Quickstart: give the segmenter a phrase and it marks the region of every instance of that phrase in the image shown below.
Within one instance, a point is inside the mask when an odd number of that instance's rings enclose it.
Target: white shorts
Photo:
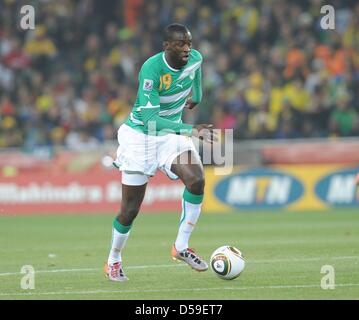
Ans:
[[[197,160],[201,163],[200,157],[191,138],[183,135],[168,134],[163,136],[153,136],[145,134],[132,128],[125,124],[122,124],[118,131],[118,138],[119,146],[117,150],[117,157],[114,164],[122,171],[122,183],[129,185],[141,185],[147,182],[149,177],[154,176],[158,168],[164,172],[170,179],[175,180],[179,178],[171,170],[171,165],[177,156],[187,151],[192,151]]]

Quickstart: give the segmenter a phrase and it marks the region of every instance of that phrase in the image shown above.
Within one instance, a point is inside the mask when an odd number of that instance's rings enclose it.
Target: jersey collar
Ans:
[[[181,71],[180,69],[176,69],[171,67],[166,60],[165,56],[165,52],[163,52],[162,57],[164,62],[169,69],[175,72],[177,72]]]

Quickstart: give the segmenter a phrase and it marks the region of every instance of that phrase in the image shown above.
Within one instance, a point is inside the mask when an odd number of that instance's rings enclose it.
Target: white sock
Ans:
[[[119,232],[114,228],[112,230],[112,241],[111,248],[108,259],[108,265],[111,264],[122,261],[121,252],[121,251],[124,247],[127,239],[128,239],[130,232],[129,230],[126,234],[123,234]]]
[[[182,199],[182,210],[181,221],[177,237],[175,242],[175,246],[178,251],[181,251],[188,248],[188,244],[190,236],[196,224],[201,212],[201,204],[196,204],[190,203]]]

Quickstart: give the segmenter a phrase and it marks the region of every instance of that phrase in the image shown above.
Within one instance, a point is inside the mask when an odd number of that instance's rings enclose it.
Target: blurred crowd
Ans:
[[[214,123],[216,128],[234,129],[235,139],[288,139],[293,138],[359,136],[359,3],[355,1],[330,1],[335,10],[335,30],[323,30],[320,23],[324,14],[319,9],[326,3],[320,0],[300,1],[276,0],[159,0],[103,0],[44,0],[30,1],[0,0],[0,147],[21,147],[29,151],[37,147],[62,145],[74,150],[94,149],[104,141],[116,139],[117,130],[126,118],[135,100],[137,89],[137,74],[143,62],[152,55],[162,50],[161,30],[169,23],[178,22],[187,25],[192,32],[193,46],[203,54],[203,100],[197,109],[185,111],[185,121],[189,123]],[[35,6],[35,30],[22,30],[20,26],[20,7],[27,4]]]

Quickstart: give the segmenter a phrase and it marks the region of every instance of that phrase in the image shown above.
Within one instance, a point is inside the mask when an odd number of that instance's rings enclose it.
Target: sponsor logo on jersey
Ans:
[[[326,176],[319,180],[315,187],[315,194],[323,201],[331,206],[345,206],[343,207],[359,206],[359,187],[356,186],[355,180],[355,176],[358,171],[358,168],[349,168],[351,169],[340,170]]]
[[[152,91],[153,87],[153,80],[147,79],[144,80],[143,89],[145,91]]]
[[[214,192],[216,197],[222,202],[234,208],[253,209],[278,208],[285,207],[302,197],[304,192],[304,188],[301,182],[293,176],[286,173],[275,170],[264,168],[258,168],[239,172],[223,179],[215,186]]]

